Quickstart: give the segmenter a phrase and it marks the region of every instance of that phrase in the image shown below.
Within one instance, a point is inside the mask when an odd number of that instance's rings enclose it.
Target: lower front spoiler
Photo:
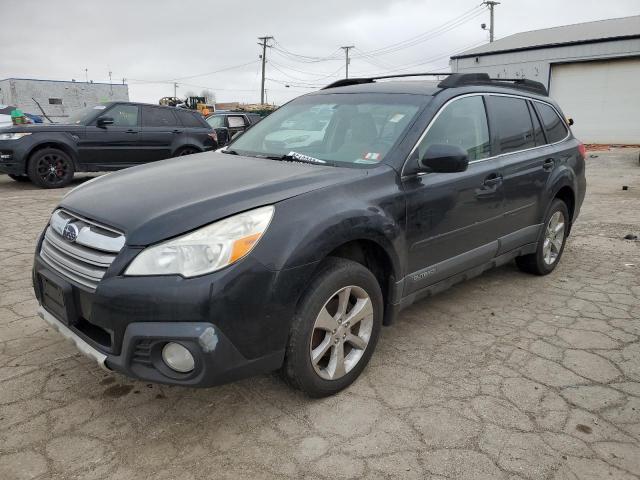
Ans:
[[[208,387],[275,370],[281,367],[284,357],[283,349],[255,359],[248,359],[241,355],[235,347],[217,327],[210,323],[202,322],[141,322],[129,324],[126,329],[120,355],[105,354],[92,346],[66,325],[40,306],[37,314],[76,346],[81,353],[95,361],[101,368],[118,372],[130,377],[151,382],[192,387]],[[189,350],[195,359],[195,369],[187,373],[174,372],[162,360],[162,348],[169,342],[178,342]]]

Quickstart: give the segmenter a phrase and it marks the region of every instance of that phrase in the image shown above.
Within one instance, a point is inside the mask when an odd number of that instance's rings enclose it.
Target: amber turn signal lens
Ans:
[[[233,246],[229,263],[232,263],[246,255],[251,250],[258,240],[262,234],[254,234],[235,241]]]

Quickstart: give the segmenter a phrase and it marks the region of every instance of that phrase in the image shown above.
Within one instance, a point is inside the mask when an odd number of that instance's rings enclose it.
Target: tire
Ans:
[[[569,229],[569,213],[566,205],[561,199],[554,199],[547,213],[540,236],[538,240],[538,246],[535,253],[522,256],[516,258],[516,264],[522,271],[538,275],[546,275],[550,273],[555,269],[559,262],[565,247]],[[563,225],[561,231],[559,229],[560,224]],[[557,231],[552,236],[552,230]]]
[[[28,176],[26,175],[20,175],[12,174],[8,174],[9,177],[15,181],[20,182],[29,182],[30,180]]]
[[[67,186],[73,178],[75,169],[72,159],[64,152],[55,148],[46,148],[36,152],[30,157],[27,168],[27,174],[32,183],[42,188],[61,188]]]
[[[292,323],[282,373],[290,385],[305,392],[308,396],[316,398],[332,395],[349,386],[361,373],[366,366],[376,346],[383,318],[383,298],[379,283],[371,272],[361,264],[348,260],[330,257],[324,262],[303,295]],[[325,353],[312,360],[312,351]],[[341,350],[344,357],[344,362],[336,362]],[[339,314],[340,306],[345,305],[344,314]]]
[[[195,148],[191,147],[183,147],[176,151],[174,157],[176,157],[194,154],[199,152],[200,151]]]

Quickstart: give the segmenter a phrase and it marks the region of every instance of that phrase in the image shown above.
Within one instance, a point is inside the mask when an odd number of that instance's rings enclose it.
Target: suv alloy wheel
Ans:
[[[293,322],[283,370],[286,379],[295,387],[300,389],[312,397],[322,397],[334,394],[348,386],[358,377],[367,364],[375,348],[382,323],[383,309],[383,298],[377,279],[370,271],[360,264],[346,259],[327,258],[304,294]]]

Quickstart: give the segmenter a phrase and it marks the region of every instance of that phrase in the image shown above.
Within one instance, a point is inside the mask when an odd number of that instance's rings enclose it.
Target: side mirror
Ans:
[[[437,144],[429,146],[423,157],[418,162],[421,171],[440,173],[451,173],[462,172],[467,170],[469,162],[467,151],[457,145]]]
[[[114,123],[114,119],[111,117],[99,117],[97,121],[97,126],[100,127],[104,127],[108,125],[113,125]]]

